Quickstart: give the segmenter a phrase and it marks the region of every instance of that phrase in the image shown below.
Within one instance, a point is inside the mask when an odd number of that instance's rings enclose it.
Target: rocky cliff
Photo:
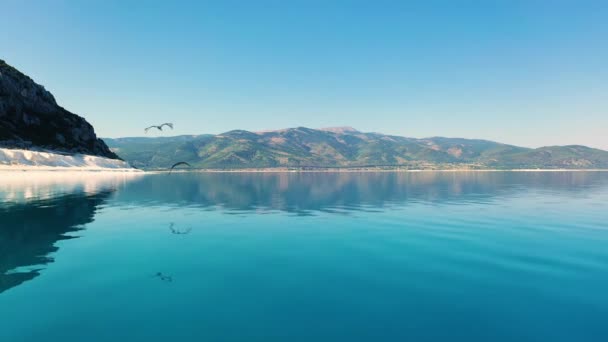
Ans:
[[[37,148],[94,155],[117,159],[117,155],[112,152],[102,140],[97,138],[93,128],[85,119],[64,109],[57,104],[53,95],[42,86],[36,83],[30,78],[0,59],[0,147],[27,148]]]

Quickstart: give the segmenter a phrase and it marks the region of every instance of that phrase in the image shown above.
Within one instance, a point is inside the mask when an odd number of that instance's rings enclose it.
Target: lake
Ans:
[[[608,172],[429,172],[407,173],[380,172],[376,173],[185,173],[163,174],[0,174],[0,341],[463,341],[608,341]]]

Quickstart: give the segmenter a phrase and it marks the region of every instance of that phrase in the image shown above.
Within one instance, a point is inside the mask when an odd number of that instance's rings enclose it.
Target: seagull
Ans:
[[[186,162],[177,162],[179,163],[175,163],[170,169],[170,173],[169,171],[170,174],[174,168],[180,165],[188,165],[186,166],[191,167],[191,165]]]
[[[173,123],[164,123],[160,125],[153,125],[146,128],[145,127],[145,131],[147,134],[149,130],[153,128],[155,128],[161,131],[164,129],[161,129],[165,126],[167,126],[173,129]]]

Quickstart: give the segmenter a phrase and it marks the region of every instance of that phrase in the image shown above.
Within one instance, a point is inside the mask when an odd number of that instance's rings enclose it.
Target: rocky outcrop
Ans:
[[[0,59],[0,147],[49,149],[66,152],[87,154],[119,159],[117,155],[112,152],[102,140],[97,138],[93,127],[83,118],[64,109],[57,104],[53,95],[42,86],[36,83],[30,78]]]

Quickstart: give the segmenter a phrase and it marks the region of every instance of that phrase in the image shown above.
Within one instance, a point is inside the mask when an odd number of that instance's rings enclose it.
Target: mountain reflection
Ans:
[[[310,215],[316,212],[373,211],[392,206],[403,206],[413,203],[440,204],[497,203],[510,196],[525,197],[534,192],[549,192],[556,196],[586,196],[595,191],[604,191],[608,185],[608,172],[440,172],[396,173],[392,172],[360,173],[343,173],[196,173],[96,176],[76,178],[54,176],[30,180],[25,176],[15,176],[0,183],[0,293],[38,276],[40,268],[54,260],[49,255],[58,250],[56,243],[61,240],[73,238],[73,233],[92,221],[100,205],[123,208],[134,206],[165,206],[198,208],[208,210],[222,210],[228,213],[256,213],[262,211],[277,211],[300,215]]]
[[[0,206],[0,293],[38,276],[40,267],[53,261],[48,255],[58,250],[55,245],[58,241],[72,238],[69,233],[82,229],[83,225],[92,222],[97,208],[107,199],[111,192],[106,190],[95,194],[80,193],[61,196],[54,198]]]
[[[553,191],[573,194],[587,189],[608,186],[608,173],[598,172],[433,172],[403,173],[387,172],[365,173],[346,172],[342,173],[202,173],[162,174],[149,175],[130,182],[115,197],[117,203],[127,202],[133,205],[169,205],[219,208],[235,212],[259,210],[281,211],[303,215],[316,211],[333,212],[337,210],[366,210],[394,205],[406,205],[413,202],[436,203],[455,201],[459,203],[476,202],[489,202],[501,197],[522,194],[531,191]]]

